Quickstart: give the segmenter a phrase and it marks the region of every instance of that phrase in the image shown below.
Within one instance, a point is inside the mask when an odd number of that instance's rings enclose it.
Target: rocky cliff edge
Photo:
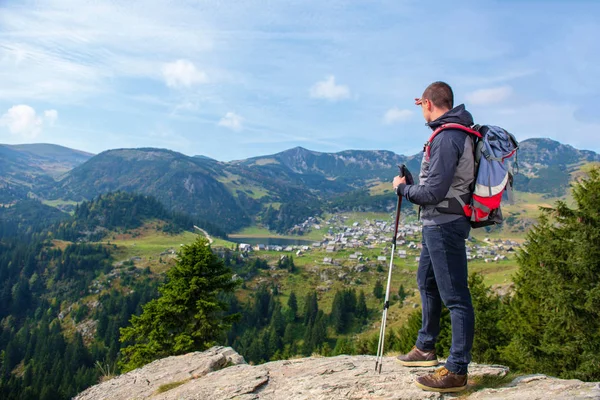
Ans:
[[[468,391],[456,394],[441,394],[422,391],[413,384],[415,377],[432,372],[435,368],[407,368],[400,365],[391,357],[385,357],[381,375],[374,371],[375,356],[357,356],[315,357],[272,362],[254,366],[248,365],[242,357],[229,347],[214,347],[204,352],[198,352],[157,360],[143,367],[91,387],[78,395],[76,400],[92,400],[109,399],[113,400],[148,399],[207,400],[230,399],[248,400],[261,399],[312,399],[459,399],[600,399],[600,384],[554,378],[543,375],[530,375],[507,379],[508,368],[502,366],[471,364]]]

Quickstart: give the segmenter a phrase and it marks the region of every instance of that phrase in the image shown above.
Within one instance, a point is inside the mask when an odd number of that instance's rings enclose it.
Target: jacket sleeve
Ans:
[[[449,190],[460,158],[464,147],[464,142],[462,146],[458,143],[456,132],[448,130],[436,136],[430,148],[430,163],[428,176],[425,185],[399,185],[396,192],[407,198],[412,203],[423,206],[430,205],[435,205],[443,201]]]

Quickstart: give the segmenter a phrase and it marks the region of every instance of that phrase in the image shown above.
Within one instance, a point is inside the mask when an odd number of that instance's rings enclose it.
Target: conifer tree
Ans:
[[[364,323],[368,317],[368,311],[366,303],[366,299],[365,294],[363,290],[362,289],[359,293],[356,310],[356,317],[362,322],[360,323]]]
[[[373,293],[376,298],[381,299],[384,297],[384,291],[382,283],[380,280],[377,280],[373,290]]]
[[[314,324],[319,310],[318,305],[317,296],[315,291],[307,294],[305,301],[304,310],[304,325],[306,326]]]
[[[322,346],[321,345],[320,353],[322,356],[327,357],[331,356],[332,351],[330,346],[328,342],[324,342]]]
[[[291,345],[294,341],[294,324],[288,324],[285,329],[283,339],[283,343],[286,345]]]
[[[305,331],[303,339],[302,352],[304,355],[309,356],[311,355],[314,349],[313,345],[312,334],[314,323],[310,323],[305,327]]]
[[[503,355],[510,364],[524,371],[535,371],[568,378],[576,378],[584,380],[600,380],[600,369],[597,362],[600,351],[600,243],[600,170],[596,168],[590,171],[589,176],[573,186],[572,191],[575,207],[570,209],[564,201],[558,201],[554,208],[546,208],[538,224],[527,234],[527,243],[518,255],[520,268],[515,278],[515,293],[506,318],[506,326],[512,342],[503,350]]]
[[[283,336],[285,328],[285,321],[281,311],[281,306],[279,302],[276,302],[273,313],[271,319],[271,327],[278,336],[279,337]]]
[[[175,266],[167,272],[168,281],[159,288],[160,297],[147,303],[143,308],[142,315],[131,317],[131,326],[121,329],[120,341],[129,345],[122,350],[123,358],[121,362],[124,371],[132,370],[158,358],[185,353],[196,350],[204,350],[216,343],[221,334],[237,319],[237,315],[225,315],[226,305],[216,298],[220,292],[232,292],[236,286],[236,282],[232,280],[232,273],[212,251],[206,239],[199,237],[194,243],[183,247]]]
[[[350,339],[348,339],[344,337],[341,337],[337,339],[335,349],[334,347],[333,354],[334,356],[339,355],[351,355],[355,353],[355,349]]]
[[[269,359],[278,351],[281,349],[281,341],[280,337],[274,329],[269,329],[269,340],[268,345],[269,355]]]
[[[311,332],[310,341],[311,339],[311,346],[313,350],[317,349],[326,341],[327,337],[327,330],[326,319],[323,311],[319,311],[317,318]]]
[[[401,303],[406,299],[407,295],[407,294],[403,285],[404,284],[401,284],[398,290],[398,292],[399,302]]]
[[[332,305],[331,317],[331,323],[333,327],[337,333],[342,333],[345,331],[346,327],[345,313],[343,297],[342,293],[340,291],[336,291]]]
[[[298,308],[297,299],[295,294],[292,290],[288,299],[287,304],[288,308],[289,308],[294,319],[295,320],[297,316]]]

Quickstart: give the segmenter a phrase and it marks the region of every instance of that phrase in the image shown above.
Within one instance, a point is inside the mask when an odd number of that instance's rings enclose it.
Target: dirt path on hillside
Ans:
[[[202,232],[208,240],[211,245],[213,242],[213,240],[211,236],[203,229],[198,227],[199,226],[194,225],[194,228]]]

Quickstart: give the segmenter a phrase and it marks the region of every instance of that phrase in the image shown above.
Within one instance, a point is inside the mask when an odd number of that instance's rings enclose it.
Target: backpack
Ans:
[[[503,219],[500,204],[505,191],[509,197],[511,197],[513,181],[513,176],[506,161],[516,155],[518,148],[518,143],[514,136],[502,128],[491,125],[475,125],[470,128],[456,123],[447,123],[437,128],[431,136],[428,142],[430,144],[435,136],[445,129],[456,129],[464,131],[474,138],[475,173],[475,179],[471,188],[472,195],[470,204],[461,204],[465,215],[470,218],[471,226],[477,228],[502,223]],[[426,156],[429,157],[430,146],[426,147]]]

